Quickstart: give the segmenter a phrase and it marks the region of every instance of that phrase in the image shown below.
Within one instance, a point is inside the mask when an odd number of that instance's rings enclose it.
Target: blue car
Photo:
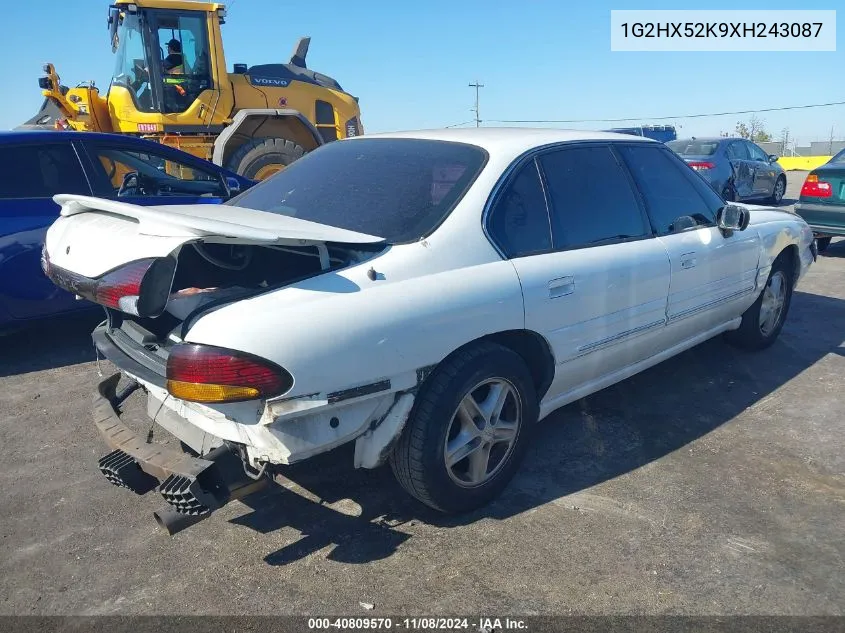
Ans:
[[[706,138],[695,137],[667,142],[669,148],[681,157],[690,167],[699,172],[710,185],[727,201],[743,201],[760,200],[775,206],[781,203],[787,188],[787,177],[776,155],[767,155],[759,145],[746,139],[726,137],[714,137]]]
[[[191,204],[202,203],[219,204],[256,183],[180,150],[131,136],[67,131],[18,131],[0,133],[0,331],[28,321],[94,307],[91,303],[78,300],[71,294],[59,289],[43,275],[40,263],[43,241],[47,228],[59,217],[59,207],[51,197],[60,193],[80,194],[119,200],[141,205]]]

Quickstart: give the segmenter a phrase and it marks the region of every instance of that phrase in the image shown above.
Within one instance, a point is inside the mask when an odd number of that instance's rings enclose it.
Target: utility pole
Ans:
[[[833,156],[834,129],[834,126],[831,126],[829,138],[829,154]]]
[[[480,127],[480,123],[481,121],[479,111],[479,89],[484,87],[484,85],[479,83],[477,79],[474,83],[470,83],[468,87],[474,87],[476,94],[475,103],[475,107],[471,111],[475,112],[476,118],[475,116],[476,127]]]

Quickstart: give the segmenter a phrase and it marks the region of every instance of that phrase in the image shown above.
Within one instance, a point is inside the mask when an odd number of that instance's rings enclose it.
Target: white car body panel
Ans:
[[[77,195],[58,195],[53,198],[62,207],[59,219],[50,227],[45,242],[53,264],[91,278],[98,276],[126,262],[145,258],[166,256],[185,244],[202,238],[221,237],[228,243],[304,246],[335,242],[370,244],[381,242],[381,238],[281,215],[226,205],[205,204],[144,207],[116,201]],[[72,249],[57,248],[61,244],[74,244]],[[102,240],[102,234],[108,234],[108,240]]]
[[[656,240],[647,239],[630,242],[514,259],[513,263],[520,277],[525,302],[526,328],[540,333],[549,343],[557,365],[555,377],[547,397],[552,398],[649,355],[654,335],[666,322],[666,299],[670,278],[667,252]]]
[[[561,406],[610,385],[740,324],[740,316],[759,296],[773,261],[786,248],[798,249],[797,282],[811,264],[812,233],[799,217],[782,211],[752,206],[749,228],[727,237],[717,228],[703,228],[679,234],[509,260],[503,258],[484,233],[481,213],[506,169],[525,152],[546,145],[583,140],[652,141],[614,134],[549,130],[442,130],[365,136],[360,138],[426,138],[475,143],[489,152],[488,164],[452,212],[428,238],[411,244],[394,245],[367,261],[210,310],[193,322],[184,341],[246,351],[280,364],[294,376],[294,386],[284,396],[266,401],[211,406],[174,400],[166,391],[136,376],[150,394],[150,411],[165,409],[210,436],[244,444],[251,462],[293,463],[356,439],[356,466],[375,467],[403,428],[416,390],[430,370],[458,348],[488,335],[525,329],[540,335],[553,354],[554,376],[540,403],[540,418]],[[47,249],[53,263],[90,277],[140,257],[166,255],[190,240],[206,235],[258,243],[380,242],[381,238],[266,213],[228,206],[198,205],[158,209],[62,196],[63,216],[48,232]],[[115,226],[113,243],[89,242],[82,253],[62,254],[69,235],[92,234],[109,221]]]

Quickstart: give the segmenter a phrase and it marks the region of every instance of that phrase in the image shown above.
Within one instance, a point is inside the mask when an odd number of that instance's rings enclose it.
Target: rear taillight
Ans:
[[[810,174],[806,179],[801,189],[800,196],[820,198],[832,197],[832,187],[830,183],[818,180],[818,176],[814,174]]]
[[[168,392],[176,398],[201,403],[222,403],[271,398],[287,392],[293,385],[293,377],[284,369],[264,359],[245,353],[201,344],[179,344],[172,348],[168,357],[166,373]]]
[[[154,258],[137,261],[111,272],[99,279],[94,292],[94,301],[101,305],[136,315],[138,314],[138,301],[141,295],[141,289],[145,276],[155,262]]]
[[[715,168],[715,164],[711,162],[705,161],[689,161],[688,164],[690,167],[696,170],[706,170]]]
[[[175,272],[176,260],[172,257],[143,259],[134,261],[113,270],[97,278],[89,278],[53,265],[45,248],[42,252],[42,268],[47,276],[58,286],[92,302],[137,316],[146,317],[155,317],[161,314],[166,306]]]

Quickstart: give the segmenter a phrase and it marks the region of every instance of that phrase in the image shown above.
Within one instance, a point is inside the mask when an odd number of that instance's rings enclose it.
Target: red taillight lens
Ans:
[[[132,314],[138,315],[137,305],[141,294],[141,289],[145,276],[155,262],[154,258],[134,262],[105,275],[99,279],[95,290],[94,299],[96,303]]]
[[[174,257],[155,258],[134,261],[111,271],[98,278],[90,278],[54,265],[51,261],[45,247],[42,253],[42,268],[48,278],[59,287],[90,301],[137,316],[146,317],[155,317],[161,314],[166,307],[175,272],[176,262]]]
[[[166,373],[168,392],[180,399],[204,403],[221,403],[270,398],[288,391],[293,385],[293,379],[289,372],[269,361],[241,352],[210,346],[195,344],[181,344],[173,347],[168,357]]]
[[[696,170],[706,170],[715,168],[715,164],[711,162],[705,161],[689,161],[688,164],[691,167]]]
[[[800,196],[820,198],[832,197],[832,187],[830,183],[818,180],[818,176],[814,174],[810,174],[806,179],[801,189]]]

